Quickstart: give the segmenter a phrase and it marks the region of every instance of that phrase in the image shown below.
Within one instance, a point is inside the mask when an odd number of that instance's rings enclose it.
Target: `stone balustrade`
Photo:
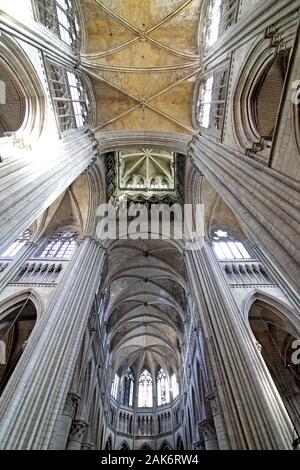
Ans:
[[[46,259],[33,259],[29,260],[21,266],[14,279],[12,283],[14,285],[29,285],[52,286],[56,286],[59,282],[63,272],[69,262],[65,260]]]
[[[262,263],[258,261],[240,262],[239,261],[235,262],[222,261],[220,264],[225,273],[229,283],[233,287],[261,286],[267,286],[276,287],[276,283],[272,279],[271,277]]]

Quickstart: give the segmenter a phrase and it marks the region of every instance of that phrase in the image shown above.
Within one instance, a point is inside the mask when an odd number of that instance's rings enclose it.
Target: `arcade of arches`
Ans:
[[[0,449],[67,450],[286,450],[300,447],[300,236],[300,96],[300,35],[299,0],[135,0],[0,0]],[[203,241],[191,250],[188,241],[165,236],[105,239],[99,238],[99,205],[110,204],[121,221],[122,209],[135,203],[144,208],[202,206]]]

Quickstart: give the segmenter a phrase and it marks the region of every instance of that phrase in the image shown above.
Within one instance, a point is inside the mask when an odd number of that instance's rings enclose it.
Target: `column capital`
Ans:
[[[86,433],[89,424],[82,420],[74,420],[72,423],[69,435],[69,441],[82,441]]]
[[[210,406],[210,409],[213,417],[219,415],[219,407],[218,398],[216,394],[216,393],[213,392],[209,394],[206,397]]]
[[[199,424],[200,429],[202,432],[205,440],[215,439],[216,437],[216,433],[214,425],[212,421],[208,419],[201,421]]]
[[[201,440],[198,441],[193,443],[194,450],[205,450],[205,445],[203,441]]]
[[[30,247],[34,248],[38,247],[38,243],[30,240],[28,240],[27,242],[26,240],[25,247]]]
[[[92,168],[93,170],[93,168],[97,161],[97,156],[93,157],[91,161],[87,167],[84,172],[87,176]],[[96,148],[92,148],[95,150],[96,150]]]
[[[75,415],[77,407],[81,399],[81,398],[78,394],[71,392],[67,395],[63,411],[63,415],[65,415],[70,417],[73,419]]]
[[[107,254],[108,250],[108,248],[103,245],[100,241],[95,238],[95,236],[91,235],[86,235],[81,238],[80,243],[85,241],[88,240],[92,241],[93,242],[99,246],[104,250],[105,254]]]

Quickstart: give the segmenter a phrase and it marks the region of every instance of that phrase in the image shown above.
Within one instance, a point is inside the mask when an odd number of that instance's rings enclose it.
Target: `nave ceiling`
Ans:
[[[181,363],[181,348],[186,298],[185,276],[182,255],[176,246],[170,242],[152,241],[141,241],[137,244],[133,241],[115,242],[109,250],[108,275],[106,280],[108,299],[106,315],[107,333],[107,346],[110,352],[110,359],[114,373],[126,372],[127,368],[132,366],[138,371],[146,367],[155,375],[159,365],[168,373],[179,370]]]
[[[88,73],[92,81],[97,107],[96,133],[118,132],[155,133],[175,133],[193,136],[192,107],[195,83],[200,71],[200,58],[198,45],[199,25],[203,0],[140,0],[133,2],[129,0],[81,0],[86,28],[85,49],[81,55],[82,68]]]

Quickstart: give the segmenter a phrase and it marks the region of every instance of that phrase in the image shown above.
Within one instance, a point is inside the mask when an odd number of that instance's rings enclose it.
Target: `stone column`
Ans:
[[[74,420],[72,423],[71,427],[68,441],[67,446],[67,450],[81,450],[82,444],[85,437],[88,426],[88,424],[81,420]]]
[[[81,447],[81,450],[85,450],[89,451],[94,449],[94,444],[92,443],[88,443],[84,442]]]
[[[1,157],[3,161],[0,166],[0,185],[1,189],[0,200],[0,246],[2,250],[7,248],[16,238],[36,220],[38,216],[54,202],[76,179],[84,171],[97,155],[97,143],[92,132],[83,132],[75,131],[62,140],[54,141],[51,150],[41,139],[40,148],[31,151],[18,149],[11,143],[1,146]]]
[[[253,343],[253,339],[234,300],[230,290],[224,279],[218,263],[210,251],[210,247],[205,245],[202,250],[186,252],[186,265],[191,287],[196,304],[206,349],[211,359],[213,372],[227,435],[227,446],[233,449],[261,449],[272,450],[291,449],[292,435],[293,431],[291,422],[275,385],[259,352]]]
[[[202,451],[206,450],[205,447],[204,441],[198,440],[200,441],[194,442],[193,446],[194,448],[194,450],[198,451]]]
[[[200,430],[201,430],[203,435],[204,441],[205,450],[209,451],[210,450],[219,450],[219,448],[216,433],[213,422],[209,420],[205,420],[199,423]]]
[[[265,167],[239,153],[224,146],[208,136],[201,135],[194,138],[189,151],[191,157],[198,168],[222,197],[256,241],[262,244],[266,253],[279,264],[292,285],[299,291],[300,287],[300,270],[299,265],[300,257],[299,216],[298,208],[300,203],[299,193],[300,184],[283,175],[269,168]]]
[[[217,397],[215,393],[210,393],[212,394],[207,395],[206,399],[208,400],[212,417],[213,417],[214,428],[215,428],[217,440],[219,444],[219,448],[221,448],[224,433],[222,419],[220,412],[220,409]],[[219,443],[219,438],[221,442]]]
[[[65,450],[67,444],[72,422],[75,416],[78,405],[80,401],[80,396],[75,393],[70,392],[67,397],[63,411],[58,423],[57,428],[56,437],[55,442],[56,440],[56,447],[55,445],[56,450]]]
[[[104,250],[99,244],[91,238],[86,238],[81,243],[70,263],[60,283],[35,329],[11,379],[0,399],[0,447],[6,449],[49,449],[56,423],[64,408],[67,395],[70,388],[78,355],[97,287],[100,281],[101,273],[105,258]]]

